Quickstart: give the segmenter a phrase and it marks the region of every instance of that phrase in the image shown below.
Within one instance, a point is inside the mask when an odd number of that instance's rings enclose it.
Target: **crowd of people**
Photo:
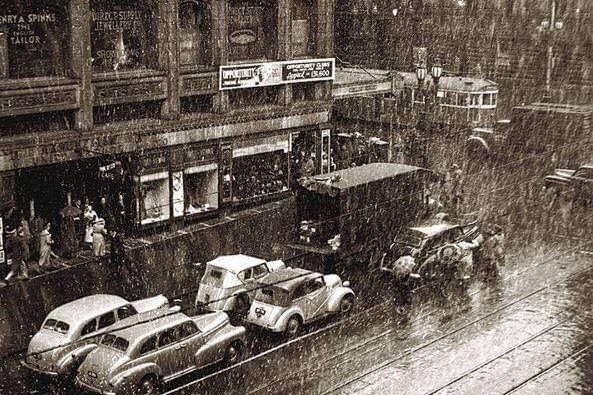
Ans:
[[[72,204],[71,200],[60,210],[58,222],[59,244],[54,240],[52,223],[32,213],[28,221],[22,214],[17,222],[10,218],[6,222],[4,240],[5,261],[8,265],[9,272],[0,283],[0,287],[16,281],[29,279],[30,275],[38,275],[69,266],[64,262],[73,258],[84,249],[92,251],[93,256],[105,260],[107,240],[111,242],[110,260],[120,264],[124,258],[123,236],[127,222],[126,211],[123,196],[119,194],[116,204],[111,206],[106,197],[100,198],[95,209],[88,199],[84,202],[84,206],[79,198]]]

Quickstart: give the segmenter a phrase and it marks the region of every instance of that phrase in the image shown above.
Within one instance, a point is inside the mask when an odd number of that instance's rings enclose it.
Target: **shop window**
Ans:
[[[218,174],[218,165],[214,163],[190,167],[184,170],[185,206],[185,214],[188,215],[207,212],[218,209],[218,197],[219,199],[218,183],[219,179]]]
[[[96,125],[144,119],[158,118],[160,114],[161,103],[156,101],[145,101],[141,103],[129,103],[95,107],[93,112],[94,122]]]
[[[158,222],[170,219],[170,208],[169,173],[165,171],[159,173],[140,176],[140,218],[141,224],[146,224]]]
[[[212,112],[213,106],[213,95],[200,95],[196,96],[182,97],[181,100],[181,111],[183,114],[192,113],[208,113]]]
[[[276,104],[278,96],[278,86],[272,86],[270,87],[240,89],[229,91],[229,102],[232,108],[242,108],[252,106],[257,106],[269,104]]]
[[[209,3],[202,1],[190,0],[192,1],[182,1],[179,6],[179,48],[180,64],[183,66],[207,66],[211,64],[211,28],[212,24],[211,17],[211,11]]]
[[[315,4],[313,0],[293,0],[292,19],[292,56],[297,57],[309,55],[313,55],[315,52],[315,35],[316,21]]]
[[[229,4],[228,42],[229,46],[229,61],[276,59],[277,11],[277,6],[276,2],[268,1],[248,0],[250,1],[231,0]]]
[[[277,193],[288,190],[288,155],[283,149],[271,152],[264,152],[248,156],[234,157],[234,173],[233,200],[240,201],[260,197]]]
[[[65,75],[69,62],[68,48],[69,34],[68,28],[69,24],[67,8],[68,2],[64,0],[32,0],[16,1],[0,0],[0,45],[0,78],[23,78]]]
[[[156,67],[156,17],[152,11],[157,8],[155,4],[137,0],[90,0],[91,14],[91,45],[93,72],[102,72],[119,71],[152,68]]]

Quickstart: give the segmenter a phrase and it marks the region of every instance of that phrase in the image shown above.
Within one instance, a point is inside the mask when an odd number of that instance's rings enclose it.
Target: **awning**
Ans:
[[[280,136],[275,136],[257,139],[243,141],[238,143],[236,147],[233,150],[233,157],[238,157],[247,156],[270,152],[283,150],[286,154],[289,150],[289,140],[287,135],[282,135]]]
[[[169,171],[163,171],[165,172],[154,173],[152,174],[148,174],[140,176],[140,182],[147,182],[164,179],[168,179],[169,175]]]
[[[184,171],[185,174],[190,174],[206,172],[213,171],[218,169],[218,165],[215,163],[208,163],[210,164],[206,164],[194,166],[187,168]]]

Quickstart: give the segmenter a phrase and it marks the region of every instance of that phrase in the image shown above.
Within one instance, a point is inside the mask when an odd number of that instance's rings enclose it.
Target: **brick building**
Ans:
[[[332,20],[333,4],[328,0],[158,0],[0,0],[0,205],[5,224],[22,214],[26,219],[35,214],[53,222],[67,202],[78,200],[94,203],[104,196],[113,204],[122,198],[129,227],[139,230],[154,227],[177,227],[183,224],[283,197],[290,190],[296,149],[320,150],[321,134],[329,127],[333,70],[333,25],[322,21]]]

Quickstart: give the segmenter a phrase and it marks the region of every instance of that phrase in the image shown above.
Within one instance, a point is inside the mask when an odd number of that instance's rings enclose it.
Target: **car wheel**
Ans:
[[[354,304],[354,299],[352,295],[345,295],[340,302],[339,309],[339,313],[341,316],[345,316],[349,315],[353,308]]]
[[[286,324],[286,326],[284,332],[287,337],[294,337],[299,333],[301,324],[302,324],[300,317],[296,315],[290,317]]]
[[[136,393],[138,395],[158,395],[160,392],[160,384],[158,379],[155,376],[151,375],[143,378],[138,385]]]
[[[225,351],[224,360],[225,365],[232,365],[240,361],[242,357],[244,349],[244,346],[242,342],[237,340],[233,342],[229,345]]]

